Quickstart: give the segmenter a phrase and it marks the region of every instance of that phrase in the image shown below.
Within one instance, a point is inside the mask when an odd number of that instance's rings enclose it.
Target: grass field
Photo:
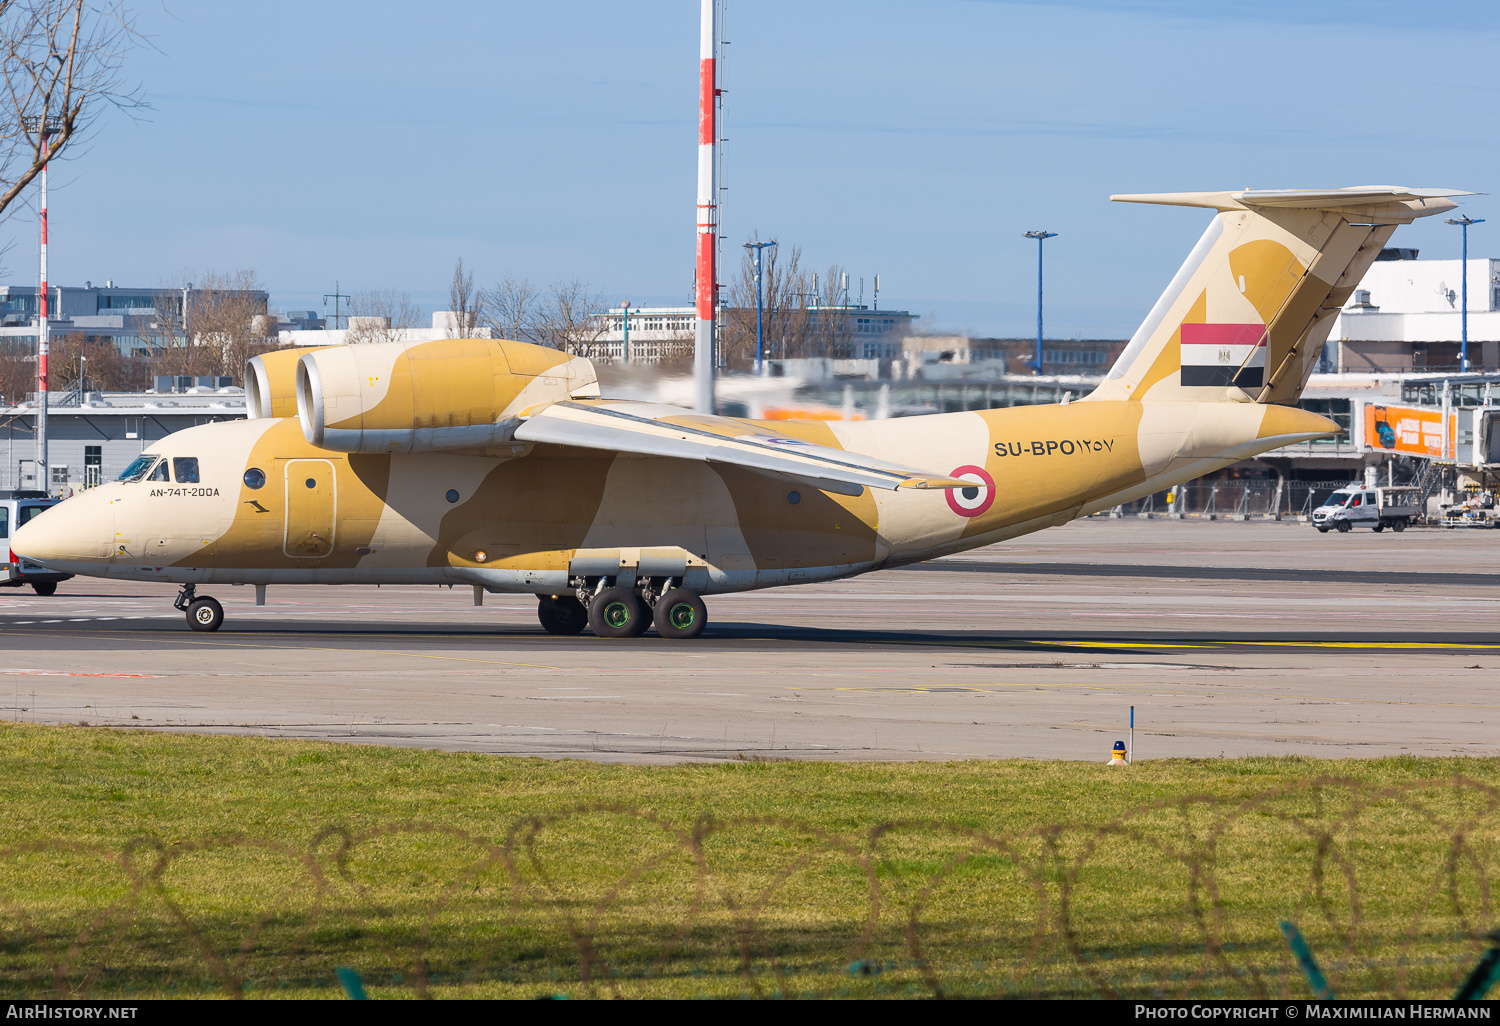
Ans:
[[[769,762],[631,767],[332,744],[0,724],[0,992],[7,996],[342,996],[334,968],[355,967],[372,996],[1025,996],[1310,996],[1276,926],[1284,918],[1301,927],[1339,996],[1448,997],[1476,960],[1496,919],[1490,891],[1500,857],[1500,760],[1222,760],[1143,763],[1126,770],[1063,762],[856,764]]]

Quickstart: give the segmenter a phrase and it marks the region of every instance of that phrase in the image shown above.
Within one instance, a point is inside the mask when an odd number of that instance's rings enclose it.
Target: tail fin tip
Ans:
[[[1209,208],[1217,212],[1209,228],[1091,398],[1166,401],[1218,401],[1290,404],[1297,400],[1315,366],[1334,319],[1397,226],[1457,208],[1454,198],[1479,194],[1458,190],[1376,185],[1329,190],[1254,190],[1114,195],[1114,201]]]

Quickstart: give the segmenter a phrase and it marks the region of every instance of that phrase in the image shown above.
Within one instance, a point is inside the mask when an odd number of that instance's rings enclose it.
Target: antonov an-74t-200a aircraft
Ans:
[[[1099,388],[1076,402],[867,422],[767,422],[704,415],[669,406],[601,398],[591,363],[554,350],[511,341],[464,339],[276,351],[250,360],[246,375],[250,419],[195,427],[164,438],[113,482],[74,496],[19,529],[12,547],[26,559],[66,573],[181,584],[177,603],[195,630],[217,630],[223,608],[196,589],[223,584],[280,585],[307,584],[466,584],[482,591],[536,593],[541,624],[551,633],[630,637],[654,625],[663,637],[693,638],[707,623],[703,595],[842,578],[994,543],[1116,506],[1281,446],[1332,434],[1335,424],[1295,406],[1336,315],[1397,225],[1455,208],[1452,190],[1362,188],[1115,196],[1117,200],[1211,208],[1216,216]]]

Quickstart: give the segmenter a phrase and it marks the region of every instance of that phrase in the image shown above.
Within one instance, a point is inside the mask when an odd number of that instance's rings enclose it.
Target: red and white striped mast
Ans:
[[[696,316],[694,372],[695,382],[695,411],[713,415],[715,406],[716,340],[715,328],[718,302],[717,262],[718,200],[717,135],[717,88],[718,0],[701,0],[700,53],[700,97],[697,196],[697,240],[695,286]]]
[[[48,298],[49,294],[47,254],[48,244],[47,170],[50,134],[54,133],[51,121],[45,114],[37,121],[37,129],[40,135],[42,164],[39,179],[39,295],[37,369],[38,402],[35,418],[36,440],[36,456],[40,488],[50,493],[51,486],[49,465],[47,420],[49,391],[48,360],[50,347]]]

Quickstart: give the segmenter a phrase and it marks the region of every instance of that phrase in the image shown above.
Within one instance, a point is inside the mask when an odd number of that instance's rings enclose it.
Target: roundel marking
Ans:
[[[996,491],[994,480],[982,467],[966,465],[954,469],[949,476],[960,479],[974,481],[976,485],[972,488],[952,489],[946,490],[947,502],[951,509],[959,515],[968,518],[979,516],[988,510],[993,503]]]

